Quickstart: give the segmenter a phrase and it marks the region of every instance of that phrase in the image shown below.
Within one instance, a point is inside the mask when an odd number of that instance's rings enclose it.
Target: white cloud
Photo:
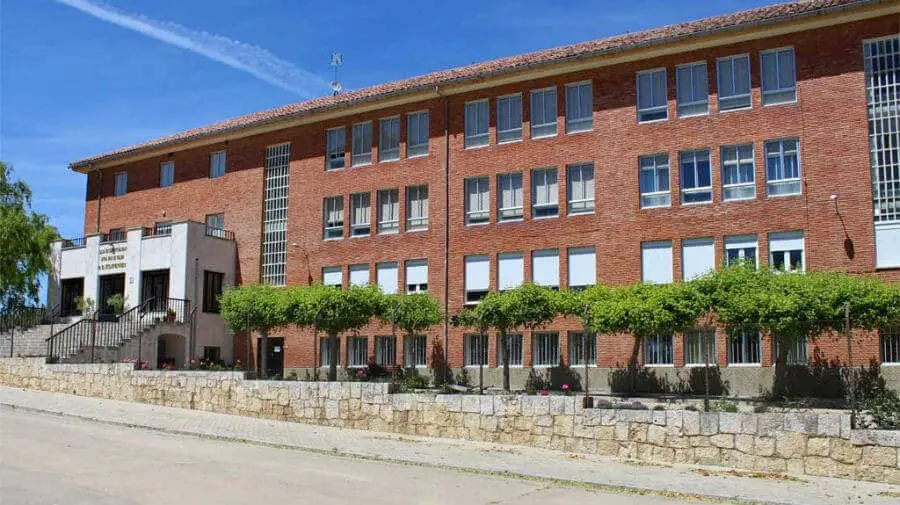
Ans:
[[[55,0],[58,2],[74,8],[99,19],[137,32],[165,43],[191,51],[239,70],[244,71],[262,80],[306,98],[318,96],[329,89],[327,81],[316,75],[277,57],[265,49],[205,31],[197,31],[172,22],[156,20],[143,15],[129,13],[104,3],[85,0]]]

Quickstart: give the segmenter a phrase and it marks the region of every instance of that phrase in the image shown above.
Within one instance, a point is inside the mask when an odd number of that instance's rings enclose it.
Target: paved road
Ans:
[[[545,482],[463,473],[457,471],[373,461],[168,434],[137,428],[130,428],[41,413],[5,408],[0,411],[0,503],[5,505],[84,504],[263,504],[273,503],[386,504],[489,504],[544,505],[582,503],[652,505],[688,503],[658,496],[621,495]]]

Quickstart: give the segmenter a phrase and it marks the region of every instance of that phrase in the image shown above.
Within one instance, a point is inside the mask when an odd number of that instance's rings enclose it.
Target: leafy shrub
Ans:
[[[463,367],[456,373],[455,378],[455,383],[462,386],[470,386],[470,379],[467,368]]]
[[[664,405],[663,405],[658,404],[654,406],[652,410],[657,411],[665,411],[666,409]]]
[[[425,389],[429,387],[429,382],[427,378],[423,376],[417,374],[411,375],[405,377],[404,384],[407,389]]]
[[[539,391],[549,389],[549,380],[540,372],[533,367],[530,371],[525,384],[525,389],[527,394],[534,395]]]
[[[847,380],[854,377],[855,390],[848,384],[847,391],[853,389],[855,393],[856,405],[850,405],[853,409],[858,428],[893,430],[900,430],[900,399],[896,391],[887,388],[878,363],[873,361],[868,368],[853,369],[847,373]]]
[[[733,402],[724,399],[720,399],[712,403],[710,410],[712,412],[722,412],[737,413],[738,409],[737,405]]]
[[[689,411],[697,411],[699,410],[696,406],[692,405],[688,405],[684,407],[684,410]]]
[[[285,376],[285,380],[291,381],[295,381],[299,380],[299,377],[296,371],[292,371]]]

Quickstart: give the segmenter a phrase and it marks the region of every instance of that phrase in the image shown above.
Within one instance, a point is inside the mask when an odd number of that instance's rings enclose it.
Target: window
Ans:
[[[557,169],[552,168],[532,170],[532,218],[557,217],[559,212],[558,194]]]
[[[171,235],[172,229],[172,221],[162,221],[154,223],[153,231],[153,235],[156,236]]]
[[[221,358],[221,350],[220,346],[203,346],[203,361],[210,363],[218,364],[222,361]]]
[[[716,347],[716,332],[714,328],[698,328],[689,330],[684,333],[684,362],[686,366],[697,365],[704,365],[708,363],[715,366],[717,362]]]
[[[568,281],[570,289],[579,289],[596,284],[596,268],[595,251],[594,247],[578,247],[568,249]]]
[[[524,277],[524,258],[523,253],[517,252],[511,253],[500,253],[498,256],[498,287],[499,291],[503,291],[517,287],[523,283]]]
[[[367,337],[352,336],[347,338],[347,367],[363,367],[368,365],[368,341]]]
[[[555,332],[534,332],[532,339],[532,356],[533,366],[537,367],[542,366],[558,366],[560,362],[559,335]]]
[[[490,272],[489,259],[488,255],[465,256],[465,303],[477,303],[488,293]]]
[[[641,246],[642,248],[642,281],[649,283],[671,283],[673,279],[673,269],[672,246],[671,241],[658,241],[656,242],[643,242]]]
[[[406,336],[404,342],[404,367],[422,367],[427,366],[427,337],[423,335],[417,336]]]
[[[420,185],[418,186],[410,186],[406,188],[407,196],[406,206],[407,208],[407,218],[406,231],[419,231],[428,229],[428,185]]]
[[[331,354],[330,342],[328,337],[320,337],[319,342],[320,366],[325,367],[330,366]],[[336,363],[339,367],[341,363],[340,357],[340,353],[336,350],[335,355],[337,359]],[[335,344],[337,349],[340,350],[340,340],[337,336]]]
[[[171,186],[174,184],[174,170],[175,166],[174,162],[166,162],[161,164],[160,169],[160,187],[163,188]]]
[[[683,280],[688,281],[699,277],[710,271],[715,269],[715,251],[713,238],[682,240]]]
[[[391,189],[389,190],[380,190],[377,195],[378,201],[378,233],[384,234],[389,233],[398,233],[400,228],[399,203],[399,189]]]
[[[469,148],[487,145],[489,141],[488,127],[489,119],[488,99],[478,101],[465,103],[465,132],[464,147]]]
[[[369,264],[355,264],[349,266],[349,282],[350,286],[358,286],[363,287],[369,284]]]
[[[400,159],[400,117],[391,118],[381,119],[379,123],[379,147],[378,151],[379,157],[379,161],[392,161]]]
[[[344,127],[340,127],[327,130],[326,133],[327,137],[326,142],[326,170],[334,170],[344,168],[345,164],[346,138],[345,140],[346,131]]]
[[[127,192],[127,172],[119,172],[115,174],[115,189],[114,196],[124,196]]]
[[[225,234],[225,217],[223,213],[216,214],[210,214],[205,217],[206,229],[206,235],[220,238],[224,238]]]
[[[674,350],[673,343],[674,339],[672,335],[652,335],[643,337],[644,347],[643,360],[644,366],[674,365]]]
[[[644,156],[639,157],[640,178],[641,208],[669,207],[671,204],[669,166],[669,158],[667,154],[660,154],[656,155]]]
[[[796,101],[796,83],[795,60],[793,48],[783,48],[760,53],[762,105],[769,105],[792,102]]]
[[[886,224],[900,221],[900,108],[897,101],[900,96],[900,79],[896,78],[900,71],[900,36],[896,36],[864,42],[864,52],[871,165],[876,244],[876,267],[900,267],[900,231],[895,224]]]
[[[769,233],[769,261],[770,267],[778,271],[801,272],[805,271],[804,250],[804,239],[802,230],[795,232]]]
[[[592,82],[586,82],[566,85],[566,133],[573,133],[587,131],[591,130],[593,125],[593,109],[592,86]]]
[[[721,148],[723,200],[732,200],[751,199],[755,198],[755,169],[753,147],[752,143],[747,145],[725,146]]]
[[[728,266],[741,262],[746,262],[753,265],[755,269],[758,265],[758,247],[756,235],[742,235],[740,236],[727,236],[724,238],[725,250],[725,265]]]
[[[487,177],[478,177],[465,180],[465,199],[466,225],[485,224],[489,222],[489,213],[490,197],[489,182]]]
[[[377,283],[382,292],[386,294],[396,294],[398,289],[398,268],[397,263],[393,262],[387,263],[378,263],[376,266],[376,271]]]
[[[585,164],[570,165],[567,167],[568,181],[567,187],[568,211],[569,215],[594,213],[594,166],[590,163]]]
[[[323,208],[324,226],[323,236],[324,240],[339,239],[343,237],[343,196],[335,196],[333,197],[328,197],[324,199]]]
[[[350,195],[351,211],[351,237],[369,236],[371,231],[370,220],[371,216],[370,207],[370,193],[356,193]]]
[[[216,313],[220,313],[220,306],[218,297],[222,294],[224,278],[224,273],[208,271],[204,270],[204,284],[203,312]]]
[[[224,176],[226,172],[226,151],[219,151],[210,154],[210,178],[216,178]]]
[[[413,157],[428,155],[429,139],[429,111],[420,111],[422,112],[411,113],[407,115],[407,157],[411,158]]]
[[[709,150],[695,150],[680,153],[681,195],[681,201],[684,204],[712,202],[711,174]]]
[[[523,216],[523,200],[522,177],[521,173],[498,174],[498,221],[521,220]]]
[[[488,341],[487,336],[478,334],[468,334],[464,336],[464,360],[465,366],[488,366],[487,356],[488,350]]]
[[[648,71],[637,73],[637,106],[638,122],[645,122],[663,120],[668,118],[666,70],[662,69]]]
[[[765,143],[767,184],[767,192],[769,196],[778,196],[800,194],[801,190],[799,148],[797,139],[770,140]]]
[[[730,332],[728,343],[728,362],[730,365],[741,364],[760,364],[760,335],[758,330],[754,329],[735,329]]]
[[[549,287],[555,289],[559,289],[559,254],[557,249],[549,249],[545,250],[536,250],[532,252],[532,282],[537,285]]]
[[[508,333],[506,336],[506,345],[508,356],[510,366],[522,366],[524,360],[523,335],[519,333]],[[503,363],[502,352],[502,344],[499,334],[497,337],[497,361],[498,367],[502,367]]]
[[[322,283],[326,286],[331,286],[340,288],[343,284],[342,271],[341,267],[324,267],[323,270]]]
[[[685,117],[697,115],[703,115],[708,113],[708,89],[707,66],[706,61],[679,66],[676,70],[677,112],[679,117]]]
[[[497,131],[498,143],[510,142],[522,139],[522,98],[521,94],[516,94],[497,98]]]
[[[280,286],[285,285],[285,280],[287,241],[287,228],[289,181],[290,172],[289,165],[291,152],[289,143],[266,147],[266,153],[264,181],[263,224],[261,275],[262,282],[273,285]]]
[[[532,138],[538,138],[551,136],[555,136],[557,132],[557,96],[556,87],[532,91],[530,96],[531,104],[531,118],[530,125]]]
[[[428,289],[428,269],[427,260],[420,259],[418,260],[410,260],[406,262],[406,273],[405,280],[408,294],[419,293],[425,293]]]
[[[589,366],[596,366],[597,362],[597,340],[596,335],[592,334],[587,335],[583,332],[569,332],[569,366],[576,366],[578,365],[583,366],[585,363],[585,343],[587,346],[587,362]]]
[[[889,328],[891,329],[879,330],[880,342],[880,359],[882,363],[900,363],[900,328]]]
[[[788,344],[787,355],[784,363],[789,366],[806,366],[809,364],[808,353],[808,342],[805,336],[804,336]],[[773,346],[772,350],[773,354],[773,363],[778,363],[781,345],[781,338],[776,335],[772,335]]]
[[[353,167],[370,164],[372,161],[371,151],[372,147],[372,122],[354,124],[352,128],[352,145],[351,162]]]
[[[126,230],[123,228],[114,228],[110,229],[106,236],[101,239],[101,242],[124,242],[126,239]]]
[[[382,366],[394,366],[396,363],[396,338],[393,336],[375,336],[375,363]]]
[[[740,55],[718,59],[717,64],[717,75],[719,110],[724,111],[751,107],[750,63],[748,55]]]

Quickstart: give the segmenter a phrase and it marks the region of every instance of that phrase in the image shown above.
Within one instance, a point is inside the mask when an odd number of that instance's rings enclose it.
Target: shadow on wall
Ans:
[[[608,380],[611,392],[629,395],[637,393],[644,394],[660,394],[701,395],[705,393],[706,374],[703,367],[693,367],[684,372],[680,370],[676,371],[674,380],[667,375],[657,374],[656,370],[635,365],[624,366],[617,363],[617,368],[609,373]],[[708,373],[709,391],[711,395],[721,396],[729,394],[729,386],[727,381],[723,380],[720,367],[711,366]]]
[[[805,398],[841,399],[846,398],[847,392],[842,375],[842,367],[839,361],[835,360],[829,362],[824,356],[820,349],[816,348],[812,359],[808,365],[795,365],[787,366],[783,376],[776,374],[770,391],[761,392],[762,397],[772,400],[779,400]]]

